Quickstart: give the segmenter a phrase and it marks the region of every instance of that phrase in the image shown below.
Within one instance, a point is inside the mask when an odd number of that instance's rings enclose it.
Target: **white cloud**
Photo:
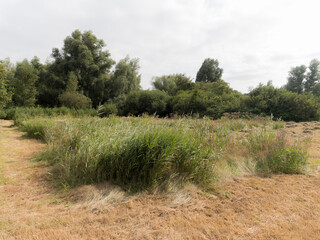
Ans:
[[[244,0],[240,1],[234,0],[120,0],[116,1],[88,0],[59,0],[55,1],[43,0],[32,0],[28,1],[16,0],[7,1],[0,0],[0,58],[10,57],[14,61],[30,58],[36,55],[44,61],[50,55],[52,47],[62,47],[63,39],[75,29],[86,30],[92,30],[97,37],[104,39],[110,52],[116,61],[128,55],[140,58],[143,88],[149,87],[152,76],[174,73],[184,73],[194,78],[203,60],[208,57],[217,58],[224,69],[223,78],[234,88],[241,91],[247,91],[249,86],[255,86],[260,82],[265,83],[269,80],[273,80],[275,85],[280,86],[286,82],[287,73],[292,66],[309,63],[312,58],[319,57],[320,51],[319,47],[320,37],[318,30],[318,23],[320,19],[318,12],[320,2],[313,0]]]

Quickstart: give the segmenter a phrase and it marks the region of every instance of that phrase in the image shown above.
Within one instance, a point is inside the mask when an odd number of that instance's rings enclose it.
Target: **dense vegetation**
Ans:
[[[260,85],[247,94],[242,94],[230,88],[226,82],[222,80],[223,69],[219,67],[218,60],[210,58],[205,59],[197,74],[195,83],[191,78],[179,73],[154,77],[152,81],[153,90],[141,90],[139,68],[139,59],[126,57],[117,63],[111,58],[111,54],[106,50],[104,41],[98,38],[90,31],[81,32],[77,30],[64,40],[63,49],[53,48],[50,60],[44,64],[36,57],[13,64],[7,59],[0,61],[0,116],[5,117],[5,109],[17,107],[33,107],[37,106],[50,108],[63,106],[74,109],[88,109],[92,107],[99,110],[99,116],[108,116],[113,113],[122,116],[130,115],[155,114],[160,116],[189,115],[207,116],[214,119],[220,118],[224,113],[238,112],[259,115],[269,115],[286,120],[301,121],[319,120],[320,76],[319,68],[320,64],[316,59],[311,61],[309,67],[303,65],[291,69],[288,78],[288,83],[282,88],[274,88],[270,82],[266,85]]]
[[[284,122],[274,122],[267,119],[245,120],[231,120],[224,118],[218,121],[213,121],[207,118],[201,119],[184,118],[162,119],[147,116],[122,118],[113,116],[108,118],[88,117],[83,116],[81,119],[68,116],[50,117],[31,117],[27,119],[22,115],[16,114],[16,121],[22,130],[26,132],[28,136],[41,139],[48,143],[48,149],[38,158],[50,164],[51,168],[49,177],[60,185],[65,187],[109,181],[119,185],[129,191],[137,191],[158,188],[166,189],[173,185],[178,186],[187,182],[191,182],[205,189],[214,187],[217,180],[223,178],[223,172],[238,174],[256,174],[269,175],[273,173],[287,173],[291,174],[304,172],[306,161],[306,153],[301,142],[287,142],[284,132],[276,130],[285,126]],[[26,119],[21,121],[20,117]],[[244,133],[250,130],[249,134]]]

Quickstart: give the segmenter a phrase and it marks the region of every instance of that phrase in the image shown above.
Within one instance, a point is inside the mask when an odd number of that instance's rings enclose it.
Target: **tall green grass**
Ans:
[[[248,134],[241,133],[241,138],[234,138],[235,131],[249,128],[249,122],[234,120],[212,121],[206,118],[202,119],[183,118],[173,119],[162,119],[146,116],[139,118],[130,117],[124,118],[112,116],[102,119],[97,117],[67,118],[32,118],[21,123],[22,129],[27,132],[29,136],[44,139],[48,144],[48,149],[39,159],[49,161],[52,167],[49,175],[62,186],[72,186],[109,181],[113,182],[128,190],[137,191],[161,186],[165,188],[173,184],[182,184],[186,182],[192,182],[204,188],[211,187],[218,176],[216,170],[217,162],[228,161],[227,165],[235,171],[236,166],[241,166],[230,160],[229,156],[234,155],[246,162],[255,163],[257,173],[302,173],[306,162],[306,157],[304,149],[296,144],[290,144],[285,141],[285,137],[277,133],[270,124],[262,124],[261,127],[252,129]],[[238,151],[243,155],[237,155]]]
[[[262,174],[281,173],[292,174],[303,173],[305,169],[306,162],[307,156],[305,148],[297,142],[289,144],[286,139],[286,135],[284,131],[276,132],[269,128],[261,128],[253,131],[247,136],[246,142],[249,152],[256,162],[257,172]]]
[[[42,156],[52,164],[52,176],[62,184],[67,184],[71,186],[82,184],[110,181],[133,191],[152,188],[157,185],[165,187],[172,183],[182,184],[188,180],[207,188],[214,181],[214,168],[216,159],[214,142],[203,142],[198,137],[197,129],[192,129],[189,120],[171,121],[163,121],[153,118],[126,118],[112,117],[107,119],[92,118],[76,119],[60,122],[54,126],[42,119],[25,121],[23,125],[32,131],[34,125],[41,126],[45,135],[44,140],[49,143],[49,150]],[[45,124],[49,124],[47,130]]]

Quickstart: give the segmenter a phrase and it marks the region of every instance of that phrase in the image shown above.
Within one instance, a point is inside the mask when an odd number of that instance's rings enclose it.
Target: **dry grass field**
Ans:
[[[254,176],[246,176],[230,177],[219,183],[217,193],[213,194],[201,191],[192,185],[187,185],[183,190],[170,191],[166,193],[142,193],[131,195],[126,194],[116,187],[106,184],[84,186],[68,191],[57,191],[46,179],[48,168],[43,163],[29,161],[46,145],[39,141],[22,137],[23,133],[14,128],[9,127],[13,122],[0,120],[0,239],[131,239],[231,239],[320,239],[320,124],[316,122],[306,123],[287,123],[286,131],[291,138],[307,136],[311,137],[308,151],[309,159],[309,171],[304,175],[275,175],[265,178]]]

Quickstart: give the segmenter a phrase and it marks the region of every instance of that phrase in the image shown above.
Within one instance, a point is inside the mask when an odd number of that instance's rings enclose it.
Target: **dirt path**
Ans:
[[[316,169],[320,155],[320,130],[315,131],[310,150],[315,167],[315,171],[308,175],[280,175],[270,178],[248,177],[237,179],[222,186],[220,197],[200,192],[191,186],[183,191],[165,195],[151,195],[125,196],[123,192],[107,185],[93,186],[85,186],[70,193],[68,198],[57,195],[45,179],[47,169],[38,163],[29,161],[33,156],[43,148],[44,144],[34,140],[22,138],[22,134],[13,128],[9,128],[11,121],[0,121],[0,239],[181,239],[320,239],[320,176]],[[71,198],[77,202],[70,202]]]

